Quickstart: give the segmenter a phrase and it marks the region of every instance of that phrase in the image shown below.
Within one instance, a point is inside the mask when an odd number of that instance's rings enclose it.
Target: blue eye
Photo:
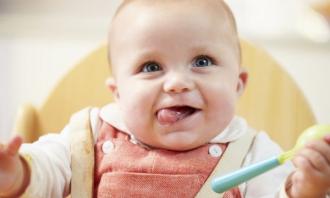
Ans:
[[[144,64],[141,71],[144,72],[148,73],[149,72],[156,72],[161,70],[161,67],[159,66],[160,65],[154,62],[150,62],[145,64]]]
[[[198,57],[194,60],[193,65],[195,67],[204,67],[212,65],[213,63],[212,59],[206,56],[202,56]]]

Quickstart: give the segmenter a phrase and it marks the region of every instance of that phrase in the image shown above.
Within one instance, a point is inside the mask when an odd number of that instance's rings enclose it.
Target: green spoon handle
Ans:
[[[249,166],[245,167],[234,172],[228,174],[222,177],[216,178],[211,182],[212,190],[218,193],[222,193],[228,190],[233,187],[234,187],[259,175],[280,165],[281,164],[278,159],[278,157],[273,157],[273,158],[265,160]]]

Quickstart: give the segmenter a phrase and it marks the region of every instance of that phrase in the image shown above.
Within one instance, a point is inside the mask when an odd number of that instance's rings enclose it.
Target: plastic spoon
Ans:
[[[283,153],[278,156],[257,163],[243,168],[236,171],[228,174],[221,177],[216,178],[211,182],[212,190],[218,193],[223,193],[229,189],[249,180],[280,165],[284,164],[286,161],[291,159],[297,150],[304,146],[307,141],[322,139],[326,135],[330,134],[330,125],[315,125],[303,131],[303,132],[299,137],[293,149],[290,150]]]

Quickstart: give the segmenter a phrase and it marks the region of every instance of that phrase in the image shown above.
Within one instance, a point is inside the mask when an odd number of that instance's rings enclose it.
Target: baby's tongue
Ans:
[[[194,112],[194,109],[190,107],[186,106],[184,107],[176,107],[166,108],[162,109],[157,112],[157,118],[160,124],[164,125],[168,125],[173,124],[178,121],[183,119],[190,115]]]

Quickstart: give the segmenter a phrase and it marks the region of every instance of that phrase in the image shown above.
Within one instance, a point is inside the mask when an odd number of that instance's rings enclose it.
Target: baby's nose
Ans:
[[[169,74],[164,83],[163,88],[165,92],[170,93],[178,93],[190,91],[194,89],[195,87],[195,83],[194,81],[189,74],[185,73],[171,73],[173,74]]]

